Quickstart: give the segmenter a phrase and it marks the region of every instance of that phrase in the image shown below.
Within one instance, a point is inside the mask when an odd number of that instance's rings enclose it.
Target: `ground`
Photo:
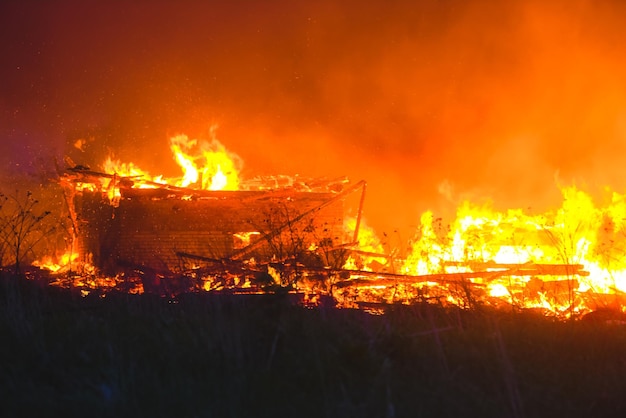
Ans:
[[[96,416],[283,417],[462,417],[623,416],[626,411],[626,326],[606,315],[574,321],[556,321],[532,312],[498,312],[478,307],[470,311],[425,304],[388,307],[382,316],[358,310],[338,309],[329,304],[315,308],[299,306],[290,295],[235,295],[200,293],[183,294],[175,299],[149,295],[114,294],[82,297],[79,292],[57,289],[5,275],[0,286],[0,359],[0,391],[4,416]]]

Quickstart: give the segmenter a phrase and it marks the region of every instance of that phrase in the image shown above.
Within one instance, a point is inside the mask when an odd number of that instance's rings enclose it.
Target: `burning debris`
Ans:
[[[408,251],[401,249],[386,250],[362,217],[366,182],[351,183],[346,179],[307,179],[283,176],[261,177],[245,180],[239,178],[240,160],[216,141],[207,145],[180,135],[170,141],[174,158],[183,170],[183,177],[171,179],[150,175],[132,164],[124,164],[108,159],[101,171],[72,164],[61,178],[70,211],[75,238],[72,252],[83,271],[67,276],[72,285],[89,289],[109,288],[170,294],[189,291],[226,291],[239,292],[296,291],[313,300],[328,295],[342,307],[383,306],[387,304],[426,302],[471,307],[486,305],[519,309],[536,309],[558,316],[577,316],[599,308],[623,309],[624,275],[618,264],[626,247],[626,198],[616,195],[607,209],[596,209],[589,196],[573,188],[563,189],[565,203],[558,211],[532,216],[516,210],[501,212],[467,203],[459,208],[456,221],[448,226],[428,212],[422,216],[421,226]]]
[[[342,198],[365,184],[361,183],[340,191],[300,191],[293,188],[264,190],[213,191],[173,188],[167,186],[145,189],[124,186],[126,179],[120,178],[120,197],[113,206],[110,199],[98,191],[83,191],[73,196],[81,252],[100,269],[113,275],[121,267],[148,268],[167,273],[178,273],[192,269],[207,260],[239,260],[243,258],[266,262],[273,260],[277,262],[298,261],[301,257],[325,258],[325,262],[332,263],[332,249],[339,244],[343,234]],[[325,188],[343,188],[342,183],[326,183]]]
[[[350,183],[344,178],[329,180],[281,176],[259,177],[244,181],[240,181],[238,157],[226,151],[219,142],[203,143],[180,136],[171,139],[171,149],[177,162],[183,170],[183,177],[174,179],[152,176],[132,164],[124,164],[108,159],[101,172],[72,164],[61,178],[75,231],[75,250],[79,255],[79,264],[92,265],[100,275],[127,277],[130,282],[137,275],[144,290],[158,290],[165,283],[174,283],[180,277],[193,278],[193,286],[201,289],[293,287],[296,281],[342,268],[346,260],[347,248],[354,247],[358,229],[346,241],[344,208],[347,200],[360,191],[361,197],[356,218],[360,223],[365,182]]]

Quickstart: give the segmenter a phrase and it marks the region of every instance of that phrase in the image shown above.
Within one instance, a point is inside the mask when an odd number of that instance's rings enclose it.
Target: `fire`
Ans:
[[[622,294],[626,288],[626,196],[615,193],[605,206],[596,206],[590,195],[574,187],[562,187],[563,204],[559,209],[538,215],[530,215],[521,210],[496,211],[489,205],[474,205],[466,201],[459,207],[455,221],[447,228],[429,212],[422,215],[420,228],[402,268],[403,273],[408,275],[451,274],[466,274],[468,285],[484,286],[488,297],[500,299],[523,308],[541,307],[557,312],[567,309],[586,310],[591,300],[598,301],[593,295]],[[528,266],[528,274],[524,274],[524,267]]]
[[[187,187],[191,184],[197,183],[199,176],[198,170],[193,157],[187,154],[187,151],[196,145],[197,141],[195,140],[189,140],[185,135],[182,135],[171,138],[170,148],[178,164],[182,169],[184,174],[181,180],[177,182],[176,186]]]
[[[614,192],[600,205],[587,193],[573,186],[560,188],[563,200],[560,207],[536,215],[520,209],[496,210],[489,204],[477,204],[467,201],[457,207],[455,219],[447,223],[430,212],[422,213],[416,233],[406,249],[389,249],[362,217],[345,219],[344,228],[347,238],[341,243],[333,243],[327,251],[345,251],[346,257],[337,259],[344,263],[336,277],[331,276],[338,266],[326,266],[323,275],[318,266],[301,277],[329,277],[333,282],[332,295],[342,306],[353,306],[354,302],[412,303],[423,300],[462,306],[488,305],[540,310],[567,317],[604,307],[616,307],[626,310],[626,195]],[[180,135],[170,138],[170,150],[183,175],[174,179],[151,175],[132,163],[125,163],[109,158],[105,161],[101,191],[118,192],[120,187],[143,188],[164,188],[180,192],[179,188],[203,190],[240,190],[239,170],[241,161],[215,139],[204,141]],[[258,240],[259,232],[233,232],[233,248],[239,250]],[[213,279],[205,279],[200,288],[208,291],[229,287],[217,274]],[[38,264],[55,272],[63,270],[62,265],[72,263],[46,260]],[[252,286],[248,276],[242,274],[228,283],[247,283],[247,287]],[[318,244],[312,244],[307,248],[310,253],[320,252]],[[257,182],[257,190],[265,190],[266,183]],[[249,268],[245,261],[232,270]],[[249,183],[242,183],[241,190],[248,190]],[[111,281],[116,286],[127,278]],[[315,294],[313,289],[302,289],[308,294]],[[267,274],[272,275],[272,270],[266,266]]]
[[[361,220],[358,231],[356,243],[358,250],[353,252],[348,258],[344,266],[347,270],[363,270],[370,271],[377,266],[384,266],[387,262],[384,248],[374,229]],[[357,228],[357,219],[349,216],[344,223],[344,229],[349,236],[354,236],[355,229]]]
[[[66,252],[56,257],[50,256],[46,256],[39,260],[33,261],[33,265],[40,268],[48,270],[54,273],[58,273],[65,272],[70,270],[72,265],[78,258],[79,254],[75,252],[70,251],[66,251]]]
[[[238,171],[236,167],[237,158],[228,152],[223,145],[216,140],[209,142],[201,142],[195,139],[190,139],[184,135],[179,135],[172,138],[170,142],[170,147],[176,161],[183,171],[183,176],[175,185],[182,187],[197,186],[204,190],[237,190],[239,186]]]
[[[173,178],[167,178],[162,175],[153,175],[131,162],[122,162],[109,156],[102,165],[103,172],[113,176],[112,180],[102,180],[101,187],[109,192],[109,197],[113,199],[119,197],[119,191],[116,187],[119,179],[127,179],[134,188],[155,188],[163,185],[204,190],[239,190],[239,169],[241,162],[238,156],[230,152],[215,138],[210,141],[203,141],[196,139],[191,139],[185,135],[178,135],[170,138],[170,147],[174,160],[182,171],[182,176]],[[84,184],[82,190],[89,189],[92,185]]]

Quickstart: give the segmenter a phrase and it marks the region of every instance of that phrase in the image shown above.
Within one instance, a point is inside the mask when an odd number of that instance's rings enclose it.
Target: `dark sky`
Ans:
[[[607,185],[622,193],[626,188],[626,2],[579,0],[532,1],[426,0],[327,1],[282,0],[254,1],[175,1],[5,0],[0,3],[0,165],[11,173],[38,170],[66,154],[93,166],[111,152],[150,171],[173,175],[178,171],[168,149],[168,137],[180,133],[206,138],[212,125],[218,123],[217,138],[245,161],[244,176],[263,174],[300,174],[304,176],[340,176],[369,181],[365,215],[375,227],[387,231],[415,226],[423,210],[451,211],[462,198],[491,198],[499,207],[530,207],[538,210],[561,203],[557,182],[598,190]],[[78,138],[90,139],[84,154],[70,146]]]

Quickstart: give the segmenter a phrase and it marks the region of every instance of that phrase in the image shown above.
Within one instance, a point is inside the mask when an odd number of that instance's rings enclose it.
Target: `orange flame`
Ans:
[[[398,298],[411,302],[417,294],[460,305],[466,304],[469,293],[451,291],[452,287],[469,287],[480,290],[470,295],[480,303],[509,305],[522,308],[537,308],[567,316],[591,310],[603,303],[608,306],[611,298],[600,298],[596,295],[623,296],[626,292],[626,195],[613,192],[608,202],[598,206],[588,194],[574,187],[563,187],[563,202],[560,208],[540,214],[531,214],[519,209],[499,211],[489,206],[464,202],[457,209],[456,218],[447,226],[431,212],[423,213],[416,235],[410,244],[408,255],[399,259],[394,251],[387,251],[373,229],[362,218],[356,235],[356,219],[348,218],[344,226],[349,238],[359,237],[344,266],[353,277],[375,277],[376,273],[415,278],[419,280],[371,281],[356,288],[357,298],[389,301]],[[132,182],[132,187],[157,187],[162,184],[208,190],[238,190],[240,159],[216,140],[202,141],[179,135],[170,139],[170,148],[175,160],[182,170],[182,177],[168,179],[151,175],[131,163],[124,163],[108,158],[103,169],[114,176],[101,186],[109,191],[117,179],[124,178]],[[54,271],[61,269],[51,262],[41,262]],[[393,286],[393,296],[384,293]],[[617,302],[623,311],[626,304]]]
[[[46,256],[40,259],[33,262],[32,265],[44,269],[48,270],[54,273],[58,273],[65,272],[71,269],[72,264],[78,259],[78,253],[70,251],[66,251],[65,253],[61,255],[56,257],[50,256]]]
[[[108,157],[103,164],[102,168],[105,173],[115,175],[114,179],[127,178],[133,182],[132,187],[141,188],[152,188],[164,185],[207,190],[239,190],[239,169],[241,162],[238,156],[230,152],[216,139],[209,141],[202,141],[195,139],[190,139],[185,135],[178,135],[170,138],[170,146],[174,159],[182,171],[182,176],[177,178],[166,178],[162,175],[154,176],[131,162],[124,162]],[[115,190],[114,181],[103,181],[102,187],[109,192],[109,198],[119,197],[119,191]]]
[[[205,190],[237,190],[239,186],[238,171],[236,167],[238,159],[227,151],[223,145],[216,140],[209,142],[200,142],[195,139],[190,139],[184,135],[179,135],[172,138],[170,146],[176,161],[184,172],[183,177],[175,185],[185,187],[196,185]]]
[[[588,308],[579,298],[589,293],[598,294],[626,293],[626,196],[614,192],[610,202],[605,207],[597,207],[590,196],[574,187],[562,188],[563,203],[560,209],[539,215],[529,215],[520,210],[497,211],[488,206],[477,206],[465,201],[458,209],[456,218],[449,230],[435,220],[432,213],[425,213],[421,219],[421,227],[412,245],[412,249],[402,268],[403,273],[413,275],[460,273],[469,273],[490,268],[495,272],[504,265],[581,265],[585,268],[579,272],[566,268],[550,276],[550,281],[571,285],[567,303],[568,309],[583,310]],[[489,297],[499,298],[522,307],[541,307],[556,311],[564,309],[563,304],[549,298],[544,285],[532,296],[528,296],[528,289],[536,274],[497,277],[497,278],[488,282],[480,278],[469,279],[473,283],[484,283]]]
[[[370,271],[377,267],[379,268],[385,265],[387,262],[384,256],[385,252],[384,248],[374,229],[368,225],[364,220],[361,220],[356,243],[358,250],[350,255],[346,261],[344,268],[350,270],[361,270]],[[356,218],[350,217],[345,219],[344,225],[344,229],[351,238],[354,234],[357,224]]]

